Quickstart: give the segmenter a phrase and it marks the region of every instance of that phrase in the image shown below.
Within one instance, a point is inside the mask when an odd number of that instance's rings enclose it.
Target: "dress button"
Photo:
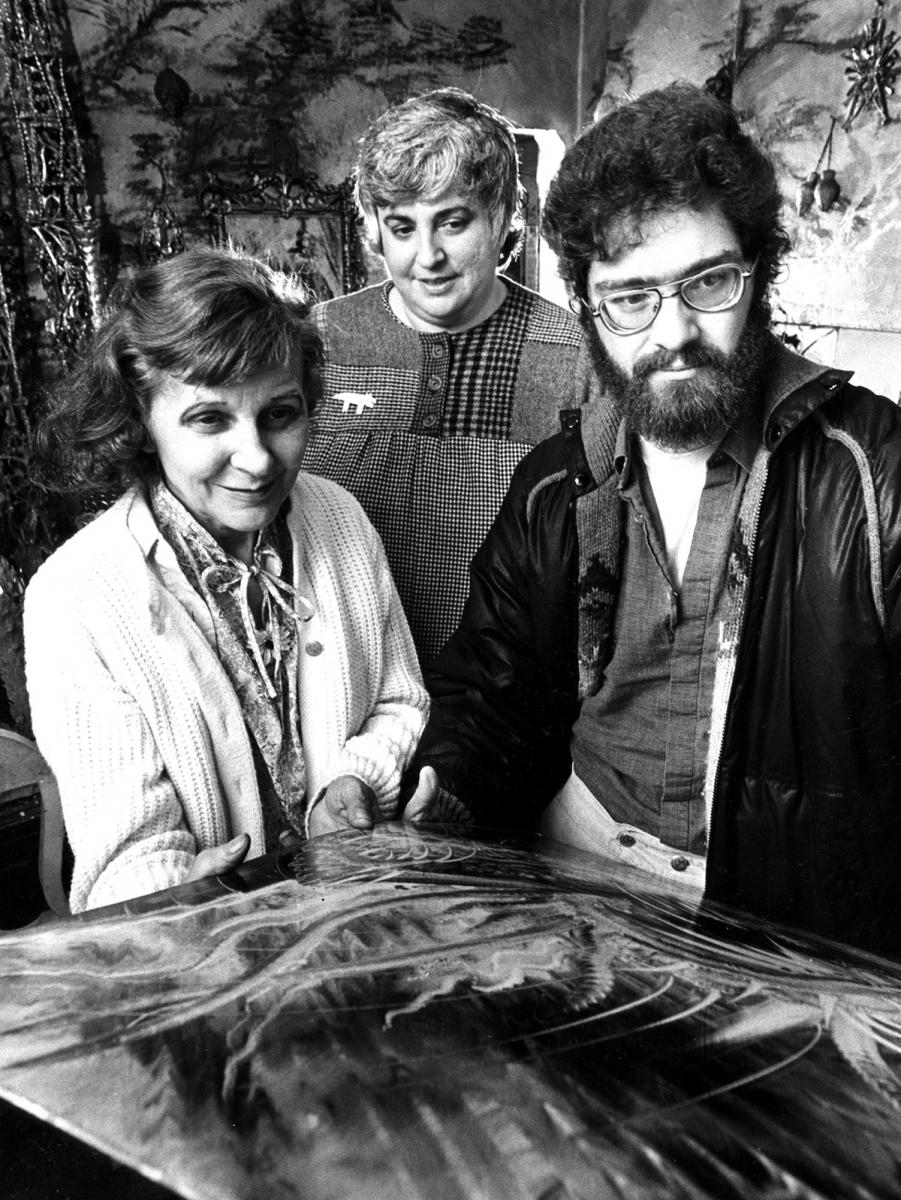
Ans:
[[[433,376],[428,379],[427,384],[428,389],[435,392],[442,388],[442,379],[437,376]]]
[[[433,351],[434,355],[438,358],[442,358],[445,353],[445,347],[443,343],[439,342],[433,346]]]
[[[306,654],[310,656],[315,657],[321,654],[323,650],[322,644],[318,641],[314,641],[307,642],[305,649]]]
[[[423,419],[423,425],[429,428],[434,427],[437,423],[438,417],[434,414],[427,414]]]
[[[634,846],[636,838],[632,835],[627,833],[622,833],[618,835],[618,840],[620,844],[626,847]]]
[[[672,859],[670,864],[673,870],[680,872],[684,872],[689,866],[689,860],[681,855]]]

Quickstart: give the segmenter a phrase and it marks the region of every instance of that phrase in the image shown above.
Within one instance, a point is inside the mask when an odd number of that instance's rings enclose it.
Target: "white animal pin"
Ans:
[[[372,394],[368,394],[352,392],[339,392],[335,394],[335,399],[342,402],[342,413],[348,413],[352,405],[356,408],[356,415],[362,415],[364,410],[373,408],[375,404],[375,399]]]

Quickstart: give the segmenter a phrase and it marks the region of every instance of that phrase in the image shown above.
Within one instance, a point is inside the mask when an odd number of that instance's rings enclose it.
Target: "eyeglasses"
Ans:
[[[664,298],[679,294],[686,305],[697,311],[708,313],[725,311],[737,305],[743,296],[746,281],[753,273],[757,264],[756,260],[748,270],[734,263],[718,265],[681,279],[645,288],[614,291],[602,297],[593,309],[582,297],[570,299],[570,306],[574,312],[579,313],[579,305],[583,306],[611,332],[620,335],[630,335],[647,329],[655,320]]]

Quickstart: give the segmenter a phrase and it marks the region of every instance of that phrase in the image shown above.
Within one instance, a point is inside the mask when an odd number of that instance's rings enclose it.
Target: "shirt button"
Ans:
[[[427,384],[428,389],[434,392],[439,391],[442,387],[442,379],[437,376],[433,376],[428,379]]]
[[[620,844],[626,847],[632,847],[635,843],[635,838],[632,834],[622,833],[617,837]]]
[[[322,644],[318,641],[314,641],[307,642],[305,649],[306,654],[312,657],[315,657],[321,654],[323,650]]]
[[[679,856],[672,859],[670,864],[673,870],[679,872],[684,872],[690,865],[689,860],[683,856]]]

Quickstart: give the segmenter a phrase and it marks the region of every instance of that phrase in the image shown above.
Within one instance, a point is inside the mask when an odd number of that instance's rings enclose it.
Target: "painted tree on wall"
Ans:
[[[750,68],[757,59],[770,53],[779,46],[790,45],[804,46],[820,53],[832,51],[808,36],[810,26],[816,22],[816,13],[811,11],[811,0],[796,0],[792,3],[780,4],[770,11],[761,4],[749,4],[739,0],[734,17],[734,29],[725,48],[722,41],[708,41],[701,44],[702,50],[719,50],[721,65],[716,74],[707,80],[708,89],[726,100],[732,100],[732,89],[742,72]]]
[[[639,6],[630,0],[610,0],[610,49],[598,112],[614,106],[625,93],[639,93],[681,77],[702,84],[734,84],[733,102],[771,154],[786,201],[783,218],[794,248],[774,295],[792,323],[829,329],[896,332],[901,308],[901,207],[901,164],[898,96],[887,96],[888,124],[877,95],[874,111],[857,115],[850,82],[894,84],[893,34],[901,30],[901,0],[867,0],[730,0],[652,0]],[[815,188],[818,170],[831,171],[832,199],[825,202]],[[860,70],[848,75],[848,66],[861,58]],[[875,80],[866,74],[868,64],[877,72]],[[834,200],[836,181],[842,189]]]
[[[136,243],[142,217],[162,192],[179,209],[189,231],[201,235],[195,204],[197,187],[207,173],[278,169],[288,173],[327,173],[327,149],[319,144],[315,127],[306,117],[310,104],[346,80],[378,94],[372,105],[378,108],[448,77],[502,63],[511,47],[503,38],[500,20],[477,14],[454,24],[417,13],[415,0],[277,0],[267,5],[238,0],[156,0],[143,4],[122,4],[120,0],[81,0],[79,9],[102,33],[82,55],[87,100],[98,111],[115,101],[119,119],[132,121],[135,152],[125,189],[131,201],[117,218],[129,242]]]

